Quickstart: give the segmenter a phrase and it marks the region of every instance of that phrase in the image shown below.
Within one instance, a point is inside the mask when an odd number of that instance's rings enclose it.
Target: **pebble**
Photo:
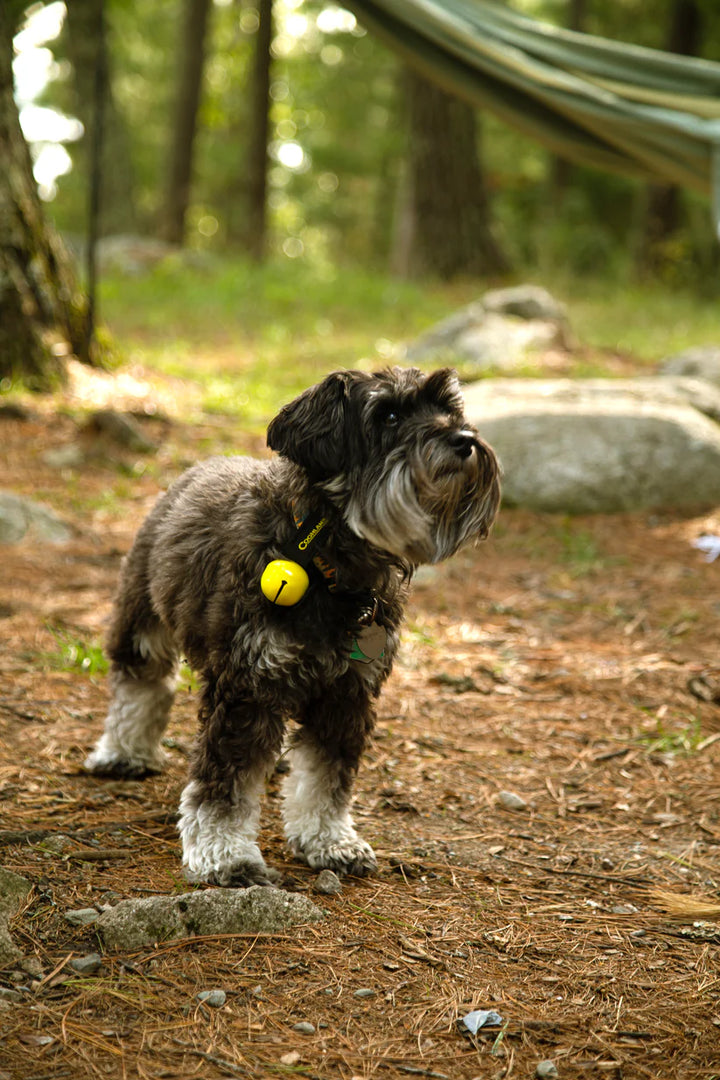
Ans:
[[[554,1080],[559,1076],[558,1071],[554,1063],[548,1059],[537,1064],[535,1075],[539,1080]]]
[[[320,872],[313,885],[313,892],[325,895],[335,895],[342,892],[342,885],[338,876],[331,870],[325,869]]]
[[[354,997],[359,998],[370,998],[376,996],[376,991],[371,988],[360,988],[354,992]]]
[[[280,1059],[280,1063],[286,1066],[296,1066],[300,1061],[300,1054],[296,1051],[290,1051],[282,1056]]]
[[[94,908],[84,908],[72,910],[65,912],[64,918],[72,925],[77,926],[81,926],[88,925],[97,921],[99,917],[99,912]]]
[[[68,444],[63,446],[55,448],[50,448],[41,455],[41,460],[48,466],[60,470],[78,468],[82,466],[84,462],[84,454],[82,448],[76,444]]]
[[[227,995],[222,989],[217,990],[207,990],[199,992],[196,996],[197,1000],[206,1005],[213,1008],[221,1008],[226,1002]]]
[[[498,794],[496,803],[505,809],[519,811],[528,809],[528,803],[521,797],[515,793],[507,791],[502,791]]]
[[[39,850],[44,853],[60,855],[67,853],[77,847],[76,843],[68,836],[62,833],[58,833],[45,838],[41,845],[39,846]]]
[[[293,1030],[303,1034],[311,1035],[315,1033],[315,1027],[311,1022],[303,1021],[293,1025]]]
[[[31,956],[21,959],[20,966],[22,971],[36,978],[42,978],[44,972],[42,964],[37,957]]]
[[[96,973],[102,967],[102,957],[96,953],[92,953],[81,957],[75,958],[70,960],[68,966],[77,973],[87,975]]]
[[[5,988],[0,988],[0,1000],[8,1002],[17,1003],[23,1001],[23,994],[17,990]]]

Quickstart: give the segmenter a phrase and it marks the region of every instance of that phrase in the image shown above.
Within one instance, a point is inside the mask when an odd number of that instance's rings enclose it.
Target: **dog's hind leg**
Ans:
[[[166,759],[159,743],[166,726],[174,696],[176,659],[172,637],[152,610],[149,599],[145,596],[140,573],[132,579],[132,554],[125,576],[128,587],[121,591],[116,607],[108,643],[108,651],[111,661],[111,700],[103,734],[85,763],[85,769],[99,776],[123,779],[140,779],[163,770]]]
[[[201,727],[190,770],[190,779],[181,796],[179,828],[183,847],[183,861],[188,879],[226,886],[270,885],[280,880],[280,874],[266,865],[257,842],[261,796],[268,776],[273,771],[282,742],[284,723],[282,718],[249,700],[237,700],[223,694],[222,679],[206,687],[200,712]]]
[[[344,698],[339,694],[331,700],[323,699],[313,702],[303,719],[303,726],[295,733],[290,754],[291,770],[283,786],[283,812],[286,834],[291,851],[315,869],[325,868],[361,876],[373,873],[378,869],[373,849],[356,832],[350,810],[353,785],[360,757],[374,721],[371,704],[362,696],[353,703],[351,692]],[[349,701],[353,707],[348,715]]]

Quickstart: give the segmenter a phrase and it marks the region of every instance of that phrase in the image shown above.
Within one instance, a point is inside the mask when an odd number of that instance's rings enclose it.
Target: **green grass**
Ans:
[[[561,279],[546,285],[568,306],[572,331],[579,342],[597,349],[610,350],[652,364],[691,346],[710,344],[717,342],[717,298],[699,295],[688,289],[670,288],[656,282],[640,283],[621,283],[600,279]],[[594,369],[587,374],[598,374]]]
[[[164,375],[190,382],[195,411],[238,417],[248,431],[260,431],[280,405],[331,370],[343,367],[373,368],[402,360],[404,345],[439,320],[483,294],[488,283],[466,281],[450,285],[402,282],[359,268],[330,270],[286,260],[258,267],[237,257],[214,257],[205,264],[192,266],[172,259],[140,278],[106,275],[101,284],[100,311],[125,362],[137,362]],[[541,282],[567,305],[574,339],[586,349],[576,364],[576,374],[604,374],[608,352],[621,353],[649,366],[670,353],[716,339],[717,302],[685,290],[558,274],[552,280],[528,273],[518,280]],[[466,365],[461,365],[464,377],[471,374]]]
[[[55,639],[56,647],[54,651],[46,654],[45,659],[48,665],[55,670],[78,672],[91,676],[106,674],[110,668],[101,645],[96,642],[88,642],[74,635],[68,630],[61,628],[49,626],[48,628]]]
[[[192,400],[199,411],[238,417],[248,431],[261,431],[278,407],[330,371],[343,367],[375,368],[397,361],[403,343],[478,293],[476,287],[467,287],[455,296],[442,289],[428,289],[358,270],[331,273],[279,262],[258,268],[239,259],[217,259],[200,269],[170,261],[142,278],[107,276],[101,285],[101,314],[126,362],[137,362],[168,377],[189,381],[198,389]]]
[[[701,729],[701,721],[699,717],[683,717],[686,722],[684,726],[675,728],[668,728],[662,721],[658,719],[655,731],[650,731],[636,737],[636,741],[644,745],[648,753],[685,754],[692,754],[697,748],[703,737]]]

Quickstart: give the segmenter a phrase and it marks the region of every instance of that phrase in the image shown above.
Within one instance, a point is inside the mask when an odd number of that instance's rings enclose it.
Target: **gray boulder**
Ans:
[[[69,541],[72,536],[72,528],[47,507],[9,492],[0,492],[0,544],[18,543],[29,534],[37,539],[53,543],[61,543]]]
[[[254,886],[246,889],[217,889],[192,892],[173,897],[161,896],[138,900],[125,900],[100,915],[96,926],[107,948],[131,950],[159,942],[195,936],[250,932],[255,933],[282,931],[293,925],[319,921],[324,913],[306,897],[270,887]]]
[[[515,371],[531,361],[533,353],[565,347],[567,332],[566,311],[545,289],[531,285],[487,292],[479,301],[473,302],[432,327],[405,350],[408,362],[431,360],[462,360],[475,366],[478,370]]]
[[[620,511],[653,506],[682,507],[720,503],[720,425],[714,421],[720,403],[711,386],[691,380],[645,379],[619,380],[484,380],[465,388],[466,414],[498,452],[504,471],[504,502],[539,510],[575,513]]]
[[[518,317],[527,320],[548,320],[562,323],[567,321],[567,312],[565,306],[554,298],[544,287],[528,284],[523,284],[506,288],[491,290],[484,294],[482,302],[485,311]]]
[[[674,376],[689,376],[695,378],[703,379],[720,387],[720,346],[703,346],[690,348],[663,361],[660,369],[662,374]]]

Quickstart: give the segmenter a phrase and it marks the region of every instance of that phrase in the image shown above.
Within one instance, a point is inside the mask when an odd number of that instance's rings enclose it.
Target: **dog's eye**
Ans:
[[[399,413],[394,410],[389,410],[384,414],[383,421],[386,427],[394,427],[398,425],[400,420]]]

